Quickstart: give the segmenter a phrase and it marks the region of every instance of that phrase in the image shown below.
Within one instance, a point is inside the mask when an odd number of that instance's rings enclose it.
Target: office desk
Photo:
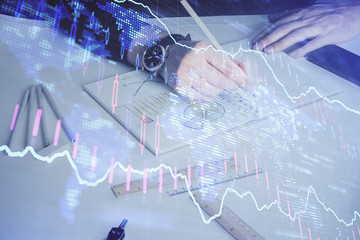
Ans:
[[[107,179],[93,188],[79,183],[74,171],[66,157],[58,157],[50,164],[37,160],[29,154],[23,157],[10,158],[1,156],[0,167],[1,194],[0,199],[1,218],[0,239],[105,239],[111,227],[119,225],[123,218],[130,219],[126,228],[126,239],[143,239],[147,238],[170,239],[232,239],[215,221],[205,225],[198,210],[186,194],[171,197],[156,191],[126,197],[119,200],[114,197]],[[188,163],[195,164],[199,160],[190,158],[192,149],[176,151],[157,158],[147,151],[141,156],[138,141],[130,135],[87,95],[82,90],[82,84],[96,81],[101,60],[98,56],[91,55],[88,67],[85,72],[82,58],[85,51],[76,46],[70,51],[63,38],[59,36],[52,41],[51,29],[31,20],[14,20],[5,16],[1,16],[0,29],[2,33],[0,67],[2,75],[0,92],[1,110],[0,126],[2,130],[0,136],[0,145],[6,144],[10,135],[9,128],[15,105],[20,102],[24,90],[31,85],[42,82],[50,89],[61,110],[70,122],[76,132],[76,121],[85,121],[83,113],[87,112],[93,120],[87,123],[92,129],[103,128],[103,134],[93,136],[92,143],[107,143],[112,148],[116,148],[117,142],[105,142],[113,136],[123,137],[130,148],[121,157],[117,155],[115,159],[126,165],[131,162],[133,168],[141,169],[154,167],[162,163],[184,169]],[[298,220],[291,221],[279,211],[277,205],[267,210],[258,211],[253,202],[255,198],[260,208],[263,204],[268,204],[281,197],[280,205],[284,212],[288,212],[287,200],[295,204],[291,209],[300,209],[304,205],[308,186],[313,186],[317,191],[318,197],[349,223],[354,209],[359,209],[359,179],[354,177],[352,185],[347,181],[334,181],[345,173],[353,175],[359,168],[359,153],[352,162],[348,159],[334,164],[335,159],[315,158],[295,151],[291,151],[284,159],[267,159],[266,155],[251,156],[252,162],[256,157],[258,162],[269,174],[270,190],[266,189],[265,173],[258,178],[249,178],[233,183],[239,192],[251,191],[254,199],[248,195],[242,199],[233,194],[227,196],[225,203],[262,235],[267,239],[280,239],[301,238]],[[303,92],[308,83],[306,77],[299,76],[304,88],[290,87],[296,84],[294,77],[297,70],[312,75],[319,76],[319,82],[311,82],[324,96],[339,90],[347,92],[336,97],[349,107],[355,109],[359,107],[359,88],[303,60],[292,60],[284,54],[278,54],[270,66],[278,66],[280,55],[285,68],[274,68],[276,74],[289,80],[283,82],[285,88],[289,87],[290,94],[296,95]],[[208,17],[203,19],[220,43],[228,52],[240,45],[235,41],[243,39],[242,45],[246,50],[246,39],[252,36],[266,25],[265,16],[233,16],[231,17]],[[309,239],[308,229],[312,230],[313,240],[325,232],[331,236],[338,234],[336,227],[344,228],[331,213],[321,211],[324,218],[316,219],[315,226],[311,225],[309,215],[303,218],[302,238]],[[194,39],[206,39],[190,18],[163,19],[172,32],[191,33]],[[359,128],[354,128],[353,135],[347,123],[353,124],[360,116],[345,112],[343,130],[346,134],[347,140],[353,146],[358,146],[357,132]],[[104,78],[127,72],[133,69],[125,65],[104,60],[105,67]],[[126,173],[117,168],[114,174],[113,183],[124,183],[126,178]],[[358,219],[353,226],[342,230],[342,236],[351,236],[352,229],[357,234]],[[103,176],[102,172],[94,174],[84,172],[83,178],[94,180]],[[309,204],[314,211],[309,212],[316,217],[320,210],[312,197]],[[26,37],[22,45],[14,45],[14,38],[21,39],[23,33]],[[274,82],[278,95],[284,97],[283,88]],[[314,150],[310,142],[315,140],[310,137],[304,148]],[[299,68],[292,68],[292,78],[288,74],[287,63]],[[360,40],[355,40],[345,46],[350,49]],[[336,104],[333,111],[341,111],[342,107]],[[306,173],[306,166],[314,166],[312,171]],[[60,150],[73,151],[70,145]],[[326,78],[329,83],[324,85],[320,78]],[[142,179],[140,175],[132,175],[132,179]],[[291,181],[284,177],[287,171],[291,177]],[[44,58],[43,52],[50,53],[50,57]],[[311,104],[306,111],[310,114],[312,108]],[[79,158],[77,163],[81,167],[83,163]],[[334,143],[324,142],[333,147]],[[32,57],[39,62],[31,62]],[[297,149],[294,144],[289,149]],[[326,226],[330,228],[326,230],[320,226]],[[338,169],[339,175],[333,174]],[[314,94],[310,98],[317,99]],[[49,131],[54,128],[49,125]],[[280,189],[278,195],[275,189]]]

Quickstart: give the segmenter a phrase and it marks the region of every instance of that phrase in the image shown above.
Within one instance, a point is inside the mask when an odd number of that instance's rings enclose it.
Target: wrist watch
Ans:
[[[167,58],[168,52],[169,47],[175,43],[174,40],[175,39],[176,42],[184,40],[189,40],[190,42],[191,38],[189,34],[185,37],[181,35],[177,34],[174,34],[170,36],[170,35],[163,38],[159,41],[156,42],[156,43],[149,47],[144,51],[142,60],[143,62],[143,67],[147,70],[153,73],[155,77],[156,77],[159,71],[164,67],[166,58]],[[173,40],[171,37],[172,36]]]

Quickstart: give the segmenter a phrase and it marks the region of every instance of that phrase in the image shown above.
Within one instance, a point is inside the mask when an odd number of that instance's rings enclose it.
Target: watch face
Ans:
[[[143,63],[145,68],[150,71],[155,71],[161,67],[164,62],[165,58],[165,49],[160,45],[155,45],[155,46],[147,48],[144,53],[143,58]]]

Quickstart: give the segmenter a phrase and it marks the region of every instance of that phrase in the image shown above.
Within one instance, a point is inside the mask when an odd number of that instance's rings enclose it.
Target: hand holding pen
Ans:
[[[192,99],[202,100],[211,98],[216,96],[224,90],[235,91],[240,87],[245,88],[249,85],[249,78],[246,72],[244,65],[235,63],[225,51],[221,51],[222,49],[220,45],[186,0],[182,0],[181,3],[200,28],[210,41],[211,44],[204,42],[192,42],[182,43],[194,49],[190,50],[182,46],[174,44],[170,50],[166,65],[167,72],[162,73],[164,78],[168,80],[167,82],[175,91]],[[169,73],[175,73],[175,79],[171,79],[172,76],[165,76]]]

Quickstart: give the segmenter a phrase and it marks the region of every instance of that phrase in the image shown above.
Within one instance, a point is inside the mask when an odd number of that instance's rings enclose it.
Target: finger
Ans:
[[[212,53],[210,52],[206,57],[207,62],[211,65],[211,67],[216,69],[227,78],[236,83],[237,85],[242,86],[247,84],[248,78],[248,77],[245,70],[240,66],[235,64],[235,63],[230,57],[226,55],[221,52],[216,52],[216,51]],[[228,87],[222,86],[223,87],[227,88]],[[234,84],[229,83],[232,85]]]
[[[232,59],[228,58],[228,59],[225,63],[225,71],[222,70],[224,69],[220,69],[220,71],[224,72],[225,75],[236,83],[240,86],[243,86],[248,84],[248,78],[249,78],[245,68],[244,67],[241,63],[237,65]]]
[[[191,99],[192,100],[198,100],[206,98],[204,97],[206,96],[202,95],[192,87],[192,84],[195,84],[195,80],[198,84],[202,83],[197,79],[199,79],[198,75],[195,71],[191,71],[186,74],[178,72],[177,73],[178,77],[177,81],[168,81],[168,85],[170,85],[178,94]]]
[[[239,88],[239,85],[236,83],[231,79],[225,75],[216,68],[210,64],[206,62],[205,68],[201,69],[199,73],[200,76],[204,78],[205,81],[218,88],[222,89],[226,89],[232,91],[233,91]]]
[[[307,9],[302,9],[300,10],[298,9],[294,10],[289,10],[290,15],[277,20],[276,22],[272,24],[266,29],[255,37],[252,42],[253,44],[253,48],[255,47],[256,43],[257,42],[258,42],[271,32],[274,31],[283,25],[286,24],[292,23],[300,20],[304,14],[305,13],[307,12]],[[273,21],[269,19],[272,23]],[[286,15],[286,14],[287,13],[283,14]],[[271,16],[268,17],[271,18]]]
[[[195,81],[194,80],[195,78],[197,82],[198,76],[193,74],[194,75],[187,77],[183,77],[185,76],[180,77],[181,81],[185,84],[172,84],[171,87],[179,94],[186,97],[191,99],[192,100],[196,100],[203,99],[208,96],[205,96],[199,93],[199,91],[195,90],[192,86],[192,85]]]
[[[325,37],[319,36],[308,43],[302,47],[289,53],[290,56],[294,58],[299,58],[303,57],[310,52],[311,52],[326,45],[330,44],[330,41]]]
[[[317,37],[320,33],[319,28],[315,26],[310,26],[312,27],[305,27],[295,30],[291,32],[283,38],[268,47],[267,52],[269,54],[273,51],[274,53],[282,51],[292,46],[297,43],[305,40],[311,38]]]
[[[238,65],[234,62],[231,63],[234,63],[230,65],[232,65],[232,71],[230,74],[230,79],[234,81],[236,83],[242,88],[245,89],[250,85],[251,85],[250,80],[248,73],[250,73],[250,70],[247,65],[245,65],[240,62]]]
[[[259,41],[259,45],[262,51],[263,47],[264,46],[268,46],[276,42],[294,30],[302,27],[306,25],[307,21],[296,21],[282,25],[271,33],[269,34]]]
[[[252,41],[253,49],[260,50],[256,48],[257,43],[267,35],[279,28],[281,26],[285,24],[291,23],[300,19],[300,15],[299,17],[298,14],[293,14],[293,15],[286,17],[274,23],[269,26],[263,31],[261,33],[254,37]]]
[[[274,24],[269,26],[266,29],[261,32],[256,36],[253,38],[252,43],[252,48],[256,50],[260,50],[256,48],[258,47],[257,44],[258,42],[271,32],[275,30],[277,26]]]
[[[205,78],[199,77],[198,81],[193,81],[193,83],[192,88],[196,90],[198,93],[207,97],[214,97],[218,95],[219,93],[223,91],[223,89],[216,87],[213,85],[205,81],[207,80],[203,79]]]

